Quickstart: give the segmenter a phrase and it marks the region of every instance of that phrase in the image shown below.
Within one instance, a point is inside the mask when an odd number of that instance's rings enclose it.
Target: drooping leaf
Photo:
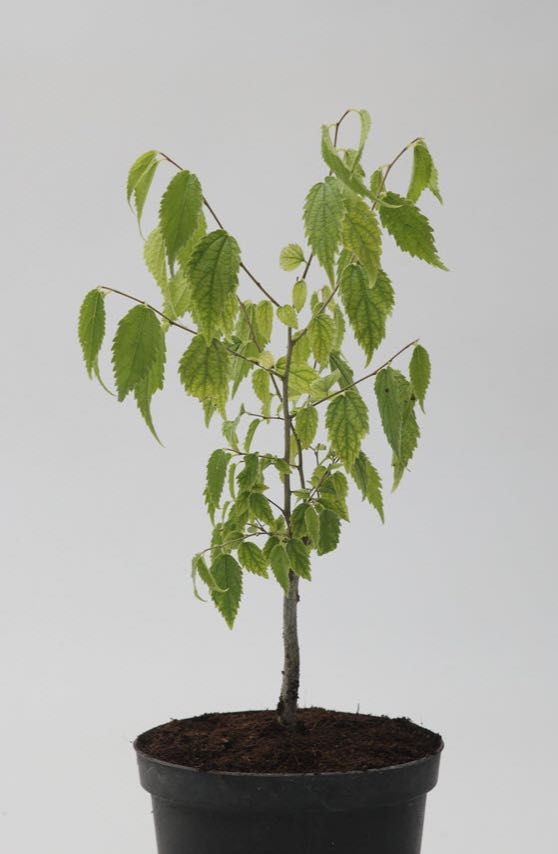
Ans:
[[[417,446],[420,435],[419,427],[416,418],[414,407],[410,406],[404,419],[402,428],[401,447],[401,451],[399,456],[393,455],[392,463],[394,472],[394,478],[392,491],[396,490],[411,459]]]
[[[277,317],[286,326],[296,329],[298,326],[298,320],[296,312],[292,305],[286,304],[277,308]]]
[[[336,395],[329,404],[326,414],[326,425],[331,446],[349,470],[352,467],[360,449],[362,439],[369,430],[369,421],[367,407],[361,397],[352,390]]]
[[[212,400],[218,408],[223,409],[228,396],[229,356],[222,343],[215,339],[208,344],[202,335],[196,335],[182,357],[179,366],[179,375],[187,393],[197,398],[201,401]]]
[[[240,563],[246,570],[254,574],[267,578],[268,577],[267,566],[267,560],[263,552],[255,543],[245,541],[240,544],[237,552]]]
[[[325,125],[322,128],[322,143],[321,150],[324,161],[334,174],[344,185],[360,195],[369,196],[368,190],[361,177],[356,172],[352,173],[350,166],[343,162],[333,144],[329,127]]]
[[[78,324],[78,335],[82,350],[84,361],[89,377],[92,377],[104,338],[106,325],[105,295],[100,289],[96,288],[87,293],[81,305]]]
[[[312,401],[316,401],[321,400],[327,396],[332,388],[339,379],[340,375],[338,371],[334,371],[327,375],[323,375],[321,376],[311,384],[310,395]]]
[[[250,494],[249,499],[249,503],[250,509],[255,518],[267,524],[273,524],[273,512],[270,504],[267,498],[261,493],[255,492]]]
[[[362,492],[363,500],[367,500],[378,512],[383,522],[384,520],[384,515],[381,478],[376,470],[364,452],[361,451],[355,461],[351,471],[351,475],[357,487]]]
[[[298,576],[307,580],[311,580],[310,560],[308,550],[304,543],[299,539],[292,539],[287,541],[286,550],[291,569]]]
[[[430,264],[443,270],[448,270],[438,255],[434,240],[433,231],[426,217],[412,202],[392,192],[385,194],[384,200],[394,207],[380,206],[380,218],[383,226],[394,238],[400,249]]]
[[[332,284],[334,280],[334,262],[341,236],[341,224],[344,212],[343,198],[337,184],[333,178],[329,177],[323,181],[314,185],[307,196],[304,209],[304,216],[305,232],[309,243],[318,260],[326,271]]]
[[[150,150],[139,156],[134,162],[129,170],[127,184],[127,198],[129,205],[133,196],[133,198],[138,224],[140,223],[147,195],[151,186],[155,172],[159,162],[158,152],[154,150]]]
[[[385,337],[388,302],[385,298],[386,280],[390,289],[392,287],[386,277],[378,281],[374,287],[370,289],[364,269],[359,264],[350,264],[343,271],[340,284],[340,293],[343,304],[356,339],[362,348],[366,356],[366,365],[370,362],[372,355]]]
[[[357,110],[359,116],[361,127],[360,132],[359,145],[351,164],[351,173],[355,172],[357,166],[360,162],[367,139],[369,135],[372,123],[371,117],[368,111],[364,109]]]
[[[368,282],[371,287],[375,284],[379,269],[381,252],[381,232],[375,214],[361,198],[352,196],[346,199],[346,212],[342,231],[343,243],[346,248],[353,252],[361,263],[368,276]]]
[[[221,449],[216,449],[210,456],[207,464],[206,483],[204,494],[205,502],[210,516],[213,521],[215,512],[219,507],[226,477],[227,467],[232,455]]]
[[[430,153],[424,140],[420,140],[414,145],[413,156],[413,169],[407,197],[410,201],[416,203],[425,189],[429,189],[442,204],[442,199],[438,185],[438,178],[437,171]]]
[[[264,348],[269,342],[271,337],[273,321],[273,306],[268,300],[262,300],[255,306],[255,319],[257,330],[258,343]]]
[[[260,478],[260,466],[258,453],[249,453],[244,456],[244,463],[243,468],[237,473],[237,482],[240,490],[248,492],[253,487],[255,487],[257,482]]]
[[[295,429],[301,443],[303,449],[309,448],[312,444],[316,435],[319,417],[315,406],[307,406],[298,410],[295,419]]]
[[[146,377],[164,346],[164,335],[159,321],[153,310],[144,305],[138,305],[133,308],[123,317],[118,325],[112,348],[112,360],[115,379],[119,401],[123,400],[129,392],[133,390],[138,383]]]
[[[185,271],[180,268],[168,281],[164,306],[164,312],[170,320],[175,320],[182,317],[187,311],[191,311],[191,283]]]
[[[166,255],[165,246],[161,229],[157,225],[151,232],[145,241],[144,246],[144,260],[149,271],[155,280],[161,291],[163,298],[167,298],[167,278]]]
[[[290,561],[285,546],[281,543],[277,543],[271,550],[269,558],[272,571],[276,579],[285,592],[288,593],[289,589],[289,579]]]
[[[235,558],[229,554],[220,554],[214,561],[211,569],[213,577],[220,590],[212,590],[212,598],[217,608],[224,618],[228,626],[232,629],[237,615],[242,594],[242,570]]]
[[[281,250],[280,257],[280,267],[287,272],[296,270],[305,260],[304,253],[301,247],[298,244],[292,243],[286,246]]]
[[[151,412],[151,402],[154,395],[158,390],[162,390],[164,383],[164,374],[166,351],[165,339],[163,335],[162,346],[157,353],[155,360],[146,376],[135,385],[134,390],[134,396],[139,410],[145,422],[155,439],[161,444],[161,442],[154,425]]]
[[[319,488],[319,501],[322,506],[331,509],[342,519],[349,521],[349,516],[346,501],[348,490],[348,484],[345,475],[339,471],[335,471],[321,481]]]
[[[336,328],[333,318],[322,312],[311,320],[308,329],[308,333],[311,349],[315,359],[321,366],[326,365],[335,342]]]
[[[254,391],[262,405],[262,414],[267,418],[270,414],[272,396],[270,390],[270,373],[262,368],[259,368],[254,370],[252,376],[252,384]]]
[[[200,218],[202,207],[202,191],[198,178],[192,173],[186,170],[182,170],[175,175],[170,182],[161,200],[160,209],[160,227],[166,248],[170,268],[172,269],[179,251],[190,239],[195,232]]]
[[[402,447],[402,436],[403,420],[406,415],[411,401],[412,391],[411,385],[401,372],[389,366],[380,371],[376,376],[375,389],[380,414],[385,435],[395,455],[401,459]]]
[[[329,509],[323,509],[319,516],[320,528],[317,552],[319,556],[335,550],[339,542],[340,532],[340,520],[336,513]]]
[[[199,242],[193,252],[188,267],[189,276],[192,283],[192,293],[193,315],[201,333],[205,335],[208,342],[223,329],[223,309],[228,298],[236,293],[240,260],[240,250],[235,239],[222,230],[217,230],[209,234]]]
[[[425,348],[418,344],[414,348],[409,367],[410,377],[416,396],[419,401],[422,410],[424,411],[424,400],[430,382],[431,372],[431,364],[429,355]]]
[[[309,393],[313,382],[319,377],[318,373],[310,366],[306,364],[297,362],[292,364],[289,376],[289,398],[296,398],[301,395]]]
[[[293,286],[292,295],[292,302],[296,312],[300,312],[305,304],[307,296],[307,286],[305,281],[299,278]]]
[[[383,190],[384,182],[384,170],[381,168],[377,168],[372,174],[370,180],[370,189],[371,195],[374,200],[378,200]]]
[[[313,546],[317,547],[319,543],[320,531],[320,520],[318,515],[312,506],[306,506],[305,509],[304,514],[306,530],[309,538]]]
[[[251,421],[247,431],[244,442],[244,451],[249,454],[255,433],[262,421],[260,418],[256,418]]]

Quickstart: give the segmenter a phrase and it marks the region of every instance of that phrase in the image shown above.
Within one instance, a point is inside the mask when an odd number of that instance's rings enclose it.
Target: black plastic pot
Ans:
[[[264,774],[204,772],[154,759],[139,750],[136,742],[141,784],[151,794],[159,854],[342,854],[420,854],[426,794],[436,785],[442,745],[436,754],[417,761],[381,769],[352,773],[294,774]]]

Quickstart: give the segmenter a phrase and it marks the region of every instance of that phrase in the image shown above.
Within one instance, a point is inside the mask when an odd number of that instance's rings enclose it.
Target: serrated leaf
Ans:
[[[314,547],[317,547],[319,543],[320,529],[320,519],[314,508],[306,505],[304,513],[306,531]]]
[[[172,269],[180,249],[187,244],[197,228],[202,209],[202,192],[200,182],[194,174],[186,170],[182,170],[175,175],[170,182],[161,200],[159,224],[166,248],[170,268]]]
[[[341,225],[344,212],[343,197],[334,179],[329,177],[322,182],[318,183],[311,188],[306,199],[304,209],[304,218],[305,232],[309,243],[318,260],[326,271],[332,284],[334,280],[334,262],[341,236]]]
[[[326,414],[326,425],[331,446],[345,465],[350,469],[359,453],[362,439],[368,431],[369,427],[368,411],[366,405],[360,396],[351,390],[334,397],[328,406]]]
[[[289,376],[289,398],[296,398],[301,395],[309,393],[313,382],[319,377],[318,373],[311,367],[306,364],[297,362],[292,364]]]
[[[191,283],[185,271],[180,269],[168,281],[164,306],[164,313],[168,316],[170,320],[175,320],[182,317],[187,311],[191,311]]]
[[[197,398],[201,401],[212,400],[219,409],[224,408],[228,395],[229,357],[222,343],[215,339],[208,344],[202,335],[196,335],[182,357],[179,366],[179,375],[187,393]]]
[[[188,265],[188,272],[192,285],[192,312],[200,331],[209,341],[225,328],[223,312],[229,298],[235,294],[238,284],[238,274],[240,262],[240,250],[235,239],[222,230],[217,230],[209,234],[199,242],[193,252]]]
[[[372,355],[385,337],[386,325],[390,305],[386,290],[392,288],[387,277],[378,277],[375,287],[370,288],[366,275],[362,267],[356,264],[350,264],[343,271],[340,284],[340,294],[343,305],[357,341],[362,348],[366,356],[366,365],[370,362]]]
[[[307,296],[307,286],[305,280],[299,279],[294,284],[292,292],[292,302],[293,306],[297,312],[301,311],[305,304]]]
[[[322,399],[327,396],[335,383],[339,381],[340,375],[339,371],[334,371],[326,376],[321,376],[311,384],[310,393],[310,397],[312,401],[317,401]]]
[[[206,474],[206,485],[204,491],[204,498],[210,516],[213,522],[215,512],[219,507],[225,482],[227,469],[231,456],[230,454],[221,449],[216,449],[210,456],[208,460]]]
[[[448,270],[438,256],[434,240],[433,231],[426,217],[412,202],[390,191],[384,196],[384,201],[396,207],[380,206],[380,218],[383,226],[394,238],[400,249],[440,269]]]
[[[267,566],[267,560],[263,552],[255,543],[244,541],[238,548],[237,552],[240,563],[246,570],[256,575],[267,578],[268,577]]]
[[[89,376],[91,378],[97,364],[98,357],[104,338],[106,325],[105,294],[96,288],[87,293],[81,305],[78,324],[78,335],[83,355],[84,362]]]
[[[275,363],[275,358],[272,353],[268,351],[264,351],[263,353],[259,354],[258,358],[258,362],[264,370],[269,370],[274,367]]]
[[[246,453],[250,452],[251,447],[254,437],[256,431],[261,423],[261,418],[257,418],[252,420],[249,426],[245,437],[244,444],[244,450]]]
[[[343,162],[333,144],[329,127],[325,125],[322,128],[322,141],[321,150],[324,161],[334,174],[344,185],[360,195],[369,196],[368,189],[358,174],[352,174],[349,166]]]
[[[212,591],[212,598],[217,608],[224,618],[228,626],[232,629],[237,615],[242,594],[242,570],[235,558],[229,554],[220,554],[213,563],[211,570],[213,577],[220,589]]]
[[[420,140],[414,145],[413,158],[413,169],[407,197],[410,201],[416,203],[425,189],[429,189],[442,204],[442,198],[439,191],[437,171],[430,153],[424,140]]]
[[[277,317],[286,326],[294,329],[298,328],[298,320],[296,312],[292,305],[286,304],[277,308]]]
[[[158,152],[154,150],[150,150],[139,156],[134,162],[129,170],[127,184],[127,198],[129,205],[133,195],[134,204],[138,223],[140,223],[146,198],[152,183],[155,172],[159,163]]]
[[[355,155],[354,161],[351,172],[354,172],[357,164],[360,163],[364,148],[370,132],[372,123],[371,117],[369,113],[366,109],[357,110],[360,120],[361,127],[360,132],[359,145]]]
[[[381,479],[377,471],[371,463],[365,453],[361,451],[355,461],[351,470],[351,475],[357,487],[362,492],[363,500],[367,500],[378,512],[383,522],[384,520],[384,515]]]
[[[333,350],[337,351],[341,349],[345,334],[345,328],[346,326],[344,316],[342,311],[337,302],[333,307],[333,315],[335,326],[335,333],[333,345]]]
[[[262,493],[255,492],[249,495],[249,504],[252,514],[258,519],[266,524],[273,524],[273,514],[270,503]]]
[[[394,454],[392,462],[394,473],[394,478],[392,491],[396,490],[411,459],[417,446],[420,432],[415,413],[414,408],[410,406],[403,421],[401,443],[401,449],[399,457]]]
[[[343,223],[342,233],[343,243],[346,248],[353,252],[361,263],[367,274],[370,287],[375,284],[379,269],[381,250],[381,232],[375,214],[361,198],[353,196],[346,199],[346,214]]]
[[[329,509],[325,509],[321,511],[319,518],[320,526],[318,545],[317,552],[319,556],[335,550],[339,542],[340,532],[340,520],[336,513]]]
[[[308,334],[312,352],[317,362],[322,366],[327,363],[335,342],[336,330],[334,319],[322,312],[312,319],[308,327]]]
[[[253,341],[249,341],[234,348],[234,352],[246,358],[236,358],[232,360],[231,369],[231,378],[232,382],[231,397],[234,397],[241,383],[248,375],[253,368],[253,365],[256,361],[258,354],[258,348]]]
[[[336,471],[324,480],[319,489],[319,501],[322,506],[332,510],[342,519],[349,521],[349,517],[346,499],[348,488],[347,480],[342,472]]]
[[[260,467],[258,454],[255,453],[245,454],[244,461],[244,465],[242,469],[237,475],[237,482],[241,491],[250,491],[251,488],[255,486],[260,477]]]
[[[270,416],[270,412],[272,397],[270,390],[270,373],[262,368],[259,368],[254,370],[252,376],[252,385],[255,393],[262,405],[262,414],[266,417]]]
[[[295,270],[305,261],[304,253],[301,247],[298,244],[292,243],[286,246],[281,250],[280,257],[280,265],[282,269],[288,272]]]
[[[167,295],[167,274],[165,245],[160,227],[156,227],[151,231],[144,244],[144,260],[149,271],[158,285],[165,299]]]
[[[138,305],[133,308],[123,317],[118,325],[112,348],[112,360],[118,396],[120,402],[142,380],[146,377],[164,345],[164,338],[161,326],[153,310],[144,305]]]
[[[310,558],[309,557],[308,549],[300,539],[292,539],[287,541],[286,550],[291,569],[298,576],[307,580],[311,580]]]
[[[376,200],[378,199],[383,188],[384,180],[384,172],[382,168],[377,168],[372,174],[370,180],[370,188],[371,196]]]
[[[395,455],[400,459],[402,451],[401,447],[403,420],[407,413],[411,399],[412,391],[411,386],[402,373],[388,366],[380,371],[376,376],[375,389],[380,414],[385,435]]]
[[[309,448],[312,444],[316,435],[319,417],[316,408],[312,406],[308,406],[298,410],[295,419],[295,429],[301,443],[303,449]]]
[[[277,543],[271,550],[269,556],[270,564],[273,574],[286,594],[289,590],[289,578],[290,562],[285,548],[281,543]]]
[[[431,372],[431,365],[429,355],[425,348],[419,344],[415,346],[409,367],[410,377],[416,396],[419,401],[422,410],[424,411],[424,400],[430,382]]]
[[[161,444],[161,442],[154,425],[151,412],[151,402],[154,395],[158,390],[162,390],[164,383],[164,374],[166,351],[166,343],[163,335],[162,344],[148,373],[143,379],[138,382],[134,388],[134,396],[139,410],[145,422],[155,439]]]
[[[273,319],[273,306],[268,300],[262,300],[255,306],[255,319],[257,330],[258,343],[264,347],[270,340],[272,331]]]

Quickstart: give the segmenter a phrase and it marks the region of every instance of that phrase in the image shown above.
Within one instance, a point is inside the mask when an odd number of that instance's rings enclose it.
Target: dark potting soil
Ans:
[[[184,720],[172,720],[145,733],[138,738],[137,747],[142,753],[167,762],[201,770],[253,773],[306,773],[347,772],[381,768],[413,761],[437,752],[441,746],[441,737],[405,718],[392,718],[331,711],[319,708],[300,709],[297,726],[291,730],[279,725],[275,711],[256,711],[208,714]]]

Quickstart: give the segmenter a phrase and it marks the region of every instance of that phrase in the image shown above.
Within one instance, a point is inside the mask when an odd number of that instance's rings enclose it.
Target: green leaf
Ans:
[[[427,219],[413,203],[392,192],[385,194],[384,200],[391,205],[397,205],[397,207],[390,207],[380,206],[380,218],[384,227],[394,238],[400,249],[440,269],[447,270],[437,253],[432,229]]]
[[[257,331],[258,343],[264,347],[270,340],[272,331],[273,319],[273,306],[268,300],[263,300],[255,306],[255,319]]]
[[[244,442],[244,450],[247,454],[250,450],[255,433],[261,423],[262,423],[260,418],[254,418],[251,422],[248,428]]]
[[[161,326],[153,310],[144,305],[138,305],[133,308],[123,317],[118,325],[112,348],[112,359],[114,374],[119,399],[121,402],[132,389],[142,380],[146,377],[164,345],[164,338]]]
[[[344,220],[342,233],[344,246],[353,252],[359,260],[367,273],[370,287],[375,284],[379,269],[381,250],[381,232],[375,214],[361,198],[353,196],[346,199],[346,215]]]
[[[210,456],[207,465],[206,484],[204,492],[204,498],[210,516],[213,522],[215,512],[220,504],[225,481],[228,464],[231,458],[230,454],[221,449],[216,449]]]
[[[237,555],[241,565],[248,571],[259,576],[268,578],[267,565],[267,560],[261,549],[255,544],[251,542],[245,541],[238,547]]]
[[[286,550],[291,569],[297,575],[307,580],[311,580],[311,574],[309,553],[307,548],[300,539],[290,539],[286,545]]]
[[[154,175],[159,162],[158,156],[158,152],[154,150],[150,150],[139,156],[134,162],[129,170],[127,184],[127,198],[129,205],[133,195],[133,197],[138,223],[140,223],[145,201],[153,180]]]
[[[106,325],[105,296],[100,289],[96,288],[87,293],[81,305],[78,324],[78,335],[81,346],[85,365],[89,376],[91,378],[97,364],[98,357],[104,338]]]
[[[407,413],[410,404],[412,391],[411,386],[402,373],[388,366],[380,371],[376,376],[375,389],[380,414],[385,435],[396,456],[400,459],[402,451],[402,434],[403,420]]]
[[[355,168],[360,162],[367,139],[369,135],[372,123],[370,115],[368,111],[364,109],[356,110],[359,116],[361,125],[359,145],[355,155],[351,169],[351,173],[355,172]]]
[[[164,312],[171,320],[175,320],[183,316],[186,312],[191,310],[191,283],[187,275],[184,270],[178,270],[170,279],[168,283],[166,297],[164,305]]]
[[[212,564],[212,575],[220,589],[212,591],[212,598],[217,608],[224,618],[228,626],[232,629],[237,615],[242,594],[242,571],[240,566],[233,556],[229,554],[220,554]]]
[[[312,444],[316,435],[319,417],[316,409],[313,405],[299,409],[295,417],[295,429],[301,443],[303,449],[309,448]]]
[[[319,501],[322,506],[332,510],[342,519],[349,521],[349,516],[346,501],[348,490],[347,480],[342,472],[336,471],[324,480],[319,489]]]
[[[249,500],[250,510],[255,517],[266,524],[273,524],[273,514],[270,503],[262,493],[255,492],[250,495]]]
[[[372,174],[370,180],[370,189],[371,195],[376,201],[379,197],[383,189],[384,181],[384,170],[381,168],[377,168]]]
[[[318,401],[328,396],[329,393],[334,384],[340,379],[340,371],[334,371],[326,376],[321,376],[311,384],[310,395],[312,401]]]
[[[413,158],[413,169],[407,197],[412,202],[417,202],[424,190],[429,189],[442,204],[442,199],[438,185],[438,178],[437,171],[430,153],[424,140],[420,140],[414,145]]]
[[[384,515],[381,479],[377,471],[371,463],[365,453],[361,451],[356,459],[351,471],[351,475],[357,487],[361,492],[363,496],[363,500],[367,500],[378,512],[383,522],[384,520]]]
[[[319,518],[320,528],[318,546],[317,551],[319,556],[335,550],[339,542],[340,532],[340,520],[336,513],[328,508],[321,511]]]
[[[396,490],[411,459],[418,443],[420,432],[413,407],[409,407],[402,426],[401,449],[399,456],[394,455],[392,462],[394,473],[394,478],[392,491]]]
[[[280,321],[288,327],[294,328],[298,328],[298,320],[296,312],[291,305],[286,304],[277,308],[277,316]]]
[[[301,311],[305,304],[307,296],[307,286],[305,280],[299,279],[294,284],[292,292],[292,302],[294,307],[297,312]]]
[[[292,363],[289,378],[289,398],[296,398],[301,395],[309,393],[313,382],[319,377],[318,373],[308,365],[303,363]]]
[[[155,360],[146,376],[135,385],[134,390],[134,396],[139,410],[145,422],[155,439],[162,444],[153,423],[151,411],[151,401],[156,391],[162,390],[164,383],[164,372],[166,352],[165,338],[163,336],[161,349],[157,353]]]
[[[179,251],[189,240],[195,232],[198,224],[202,209],[202,192],[200,182],[194,174],[186,170],[182,170],[175,175],[170,182],[161,200],[160,209],[160,228],[165,244],[170,268],[172,269]]]
[[[369,427],[368,411],[366,405],[360,396],[350,390],[333,398],[328,407],[326,415],[326,425],[330,442],[333,449],[349,470],[359,453],[362,439],[368,431]]]
[[[329,177],[313,186],[307,196],[304,209],[304,218],[305,232],[309,243],[318,260],[326,271],[332,284],[334,280],[334,262],[341,236],[341,227],[344,211],[343,198],[337,184],[333,178]]]
[[[200,241],[194,250],[188,266],[189,277],[192,283],[192,299],[194,319],[208,342],[223,329],[223,310],[228,298],[236,293],[240,260],[240,250],[235,239],[222,230],[217,230],[209,234]]]
[[[424,400],[430,382],[431,372],[431,364],[429,355],[425,348],[419,344],[415,346],[409,367],[410,377],[416,396],[419,401],[422,410],[424,411]]]
[[[223,409],[228,396],[229,357],[222,343],[215,339],[208,344],[202,335],[196,335],[182,357],[179,366],[179,375],[187,393],[197,398],[201,401],[212,400],[219,409]]]
[[[163,236],[160,227],[155,227],[144,242],[144,258],[146,265],[159,287],[165,299],[167,296],[167,275],[165,246]]]
[[[255,393],[262,405],[262,414],[267,418],[270,414],[272,395],[270,391],[270,373],[262,368],[257,368],[252,375],[252,385]]]
[[[350,264],[343,271],[340,284],[340,294],[342,302],[356,339],[362,348],[366,356],[366,364],[369,363],[375,351],[385,337],[387,317],[390,303],[386,296],[386,287],[392,289],[386,276],[377,279],[376,284],[373,288],[369,287],[366,275],[362,267],[357,264]]]
[[[244,466],[237,476],[237,482],[241,491],[250,491],[251,488],[256,486],[257,483],[260,478],[260,467],[258,454],[254,453],[246,454],[244,458]]]
[[[288,272],[297,269],[305,260],[304,253],[301,247],[298,244],[292,243],[282,249],[280,255],[280,265],[282,269]]]
[[[329,127],[325,125],[322,128],[322,147],[321,145],[322,156],[326,164],[342,183],[359,195],[368,196],[370,195],[367,188],[359,175],[351,173],[351,169],[340,157],[333,144]]]
[[[336,329],[335,321],[329,316],[322,312],[312,319],[308,328],[308,333],[312,352],[317,362],[322,366],[328,363],[329,357],[335,343]]]
[[[285,548],[281,543],[277,543],[271,550],[270,555],[270,563],[273,574],[286,594],[289,590],[289,578],[290,562]]]
[[[305,524],[307,533],[314,547],[317,547],[319,543],[320,531],[320,518],[312,506],[306,506],[304,513]]]

